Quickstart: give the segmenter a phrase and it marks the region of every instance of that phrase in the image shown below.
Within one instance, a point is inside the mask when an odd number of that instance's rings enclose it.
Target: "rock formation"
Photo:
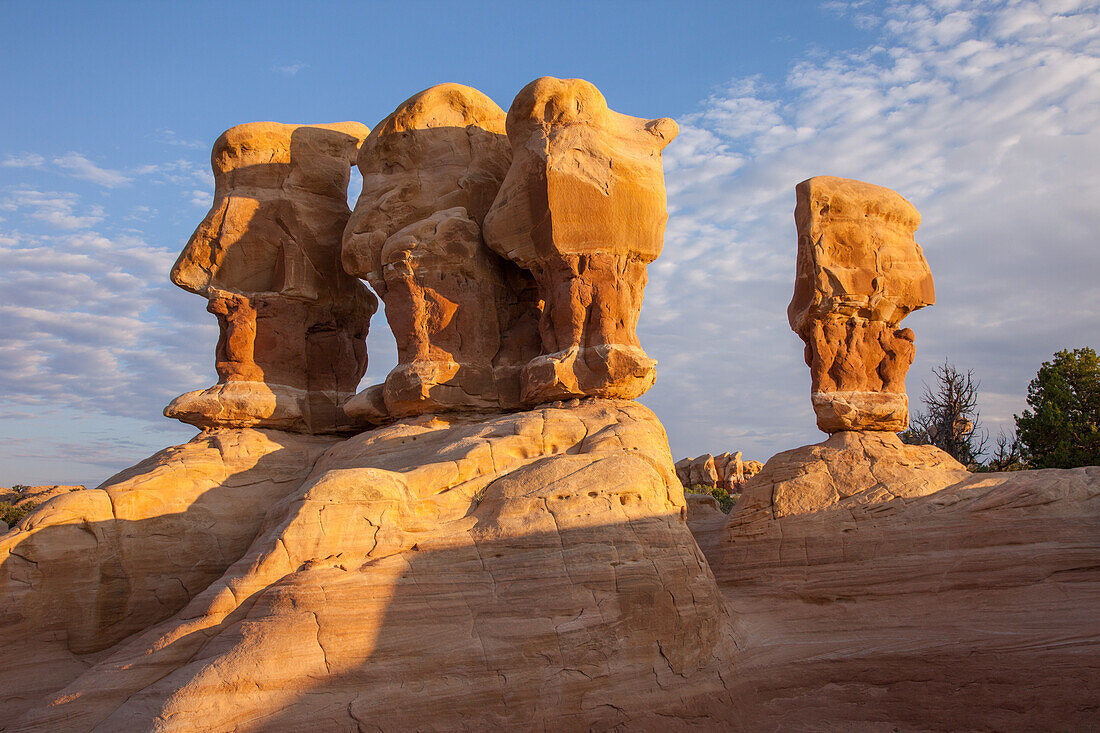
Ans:
[[[265,427],[313,433],[345,432],[351,425],[338,405],[353,394],[366,368],[365,336],[377,301],[361,283],[341,270],[340,241],[349,213],[346,190],[357,148],[369,130],[357,122],[310,126],[259,122],[232,127],[215,142],[211,158],[215,181],[214,203],[172,268],[171,279],[177,286],[208,298],[208,310],[217,317],[221,334],[216,351],[217,386],[176,397],[164,414],[201,427]]]
[[[910,498],[928,495],[968,478],[970,474],[964,466],[940,449],[930,445],[905,445],[895,433],[881,431],[841,431],[820,444],[801,447],[776,455],[750,480],[741,485],[741,498],[736,509],[739,518],[760,511],[776,519],[793,514],[807,514],[836,507],[849,508],[855,504],[884,502],[897,498]]]
[[[486,215],[507,160],[493,103],[466,87],[435,87],[403,104],[363,146],[364,193],[343,243],[343,262],[379,289],[402,350],[402,362],[385,383],[346,402],[353,417],[387,424],[343,437],[351,423],[338,407],[364,372],[363,338],[375,300],[339,267],[349,163],[365,127],[253,125],[230,129],[215,148],[216,204],[173,270],[174,282],[208,297],[222,324],[218,387],[179,398],[167,412],[205,427],[190,443],[166,449],[91,490],[61,491],[0,536],[0,731],[488,730],[1082,730],[1094,725],[1100,690],[1096,609],[1100,596],[1100,468],[973,475],[934,446],[906,446],[890,431],[904,424],[904,373],[912,356],[912,334],[895,328],[908,311],[932,301],[931,278],[912,236],[917,213],[894,193],[842,179],[813,179],[799,186],[799,279],[790,320],[807,344],[820,426],[835,432],[826,442],[777,454],[755,475],[738,452],[673,464],[664,430],[652,412],[633,401],[590,396],[640,394],[654,376],[633,332],[648,260],[658,254],[665,211],[659,153],[675,126],[618,116],[586,82],[544,78],[522,91],[507,118],[513,161]],[[682,482],[735,485],[742,497],[727,517],[712,496],[684,496]],[[518,403],[587,395],[512,413]],[[533,301],[523,268],[531,271],[543,304]],[[540,341],[531,317],[542,307]]]
[[[56,500],[0,543],[0,580],[9,637],[27,642],[0,672],[0,724],[23,730],[194,730],[283,730],[404,729],[414,722],[437,729],[668,727],[670,720],[720,721],[734,705],[724,686],[734,642],[718,589],[685,524],[683,497],[660,422],[636,402],[594,400],[483,419],[413,417],[332,445],[329,437],[294,436],[282,450],[268,448],[290,435],[276,431],[220,430],[154,457],[92,492],[80,506]],[[128,519],[109,515],[112,501]]]
[[[386,304],[386,315],[398,344],[398,363],[381,388],[370,389],[345,405],[348,413],[366,421],[448,410],[494,410],[519,408],[519,370],[538,353],[537,306],[532,276],[485,247],[481,226],[510,165],[512,153],[505,136],[505,114],[493,101],[473,88],[443,83],[409,98],[371,132],[359,152],[358,165],[363,177],[363,189],[343,238],[343,261],[346,271],[366,279]]]
[[[764,465],[757,461],[743,461],[741,452],[732,453],[726,452],[717,456],[706,454],[693,458],[685,458],[675,463],[675,467],[678,477],[685,488],[700,486],[710,489],[723,488],[732,493],[740,493],[740,485],[748,478],[759,472]]]
[[[338,438],[253,429],[212,429],[184,445],[168,448],[110,479],[95,489],[65,492],[49,500],[21,522],[16,530],[0,538],[0,629],[5,640],[6,662],[0,666],[0,689],[8,717],[0,719],[0,729],[23,709],[63,686],[87,669],[91,658],[129,636],[173,615],[226,571],[252,543],[270,507],[305,479],[317,458]]]
[[[735,658],[736,682],[730,687],[738,703],[729,727],[746,730],[1074,730],[1091,728],[1100,694],[1100,662],[1093,651],[1100,640],[1094,610],[1100,595],[1100,512],[1100,467],[972,475],[931,446],[900,446],[891,433],[841,432],[817,448],[788,451],[769,460],[762,473],[746,482],[742,499],[729,516],[699,505],[687,517],[734,616],[742,647]]]
[[[542,307],[540,328],[542,352],[523,368],[521,400],[531,404],[583,396],[636,398],[655,382],[655,363],[642,349],[635,332],[646,279],[646,265],[660,254],[667,217],[661,151],[677,135],[677,124],[670,119],[645,120],[611,112],[601,92],[584,80],[543,77],[527,85],[516,97],[507,115],[507,131],[513,158],[505,180],[485,220],[485,240],[492,249],[534,274]]]
[[[932,277],[922,251],[913,238],[921,217],[909,202],[888,189],[853,180],[823,176],[809,179],[797,185],[796,221],[798,240],[795,293],[787,311],[791,327],[806,343],[806,361],[811,370],[813,404],[820,430],[830,433],[846,430],[903,431],[908,424],[908,403],[904,379],[915,354],[913,331],[897,327],[907,313],[935,302]]]
[[[86,488],[82,485],[42,485],[40,486],[24,486],[8,488],[0,487],[0,504],[8,504],[15,508],[19,508],[29,504],[40,504],[57,496],[75,491],[80,491]]]

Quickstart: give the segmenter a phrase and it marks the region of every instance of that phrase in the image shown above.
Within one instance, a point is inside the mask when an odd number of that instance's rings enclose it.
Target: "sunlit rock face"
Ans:
[[[913,331],[897,326],[912,311],[935,303],[932,275],[914,235],[921,217],[910,203],[889,189],[849,179],[824,176],[809,179],[797,185],[795,215],[798,237],[795,292],[787,311],[790,325],[806,343],[806,360],[811,370],[813,404],[819,429],[831,433],[846,430],[902,431],[907,427],[909,411],[904,379],[915,355]]]
[[[177,286],[208,298],[208,310],[218,318],[220,335],[216,350],[217,386],[176,397],[164,414],[200,427],[263,427],[314,433],[344,432],[352,426],[339,405],[353,394],[366,368],[366,334],[377,300],[340,266],[340,240],[350,213],[346,191],[356,151],[369,129],[355,121],[328,125],[292,125],[258,121],[229,129],[215,144],[211,158],[215,181],[214,204],[174,264],[170,277]]]
[[[538,351],[538,313],[532,276],[485,246],[481,225],[511,163],[512,153],[505,135],[505,112],[478,90],[456,84],[441,84],[410,97],[374,129],[359,151],[358,162],[364,186],[343,237],[343,263],[348,272],[366,279],[386,304],[386,315],[398,347],[398,364],[383,383],[344,405],[348,413],[368,423],[407,415],[450,410],[495,410],[519,408],[519,371]]]
[[[648,120],[626,116],[610,110],[602,94],[585,80],[544,77],[531,82],[515,97],[507,117],[507,135],[512,147],[512,164],[484,224],[488,246],[533,274],[541,303],[541,354],[527,364],[522,373],[522,399],[529,404],[581,396],[637,398],[655,382],[655,363],[642,349],[635,332],[646,281],[646,265],[660,255],[667,216],[661,151],[679,132],[675,122],[667,118]]]
[[[616,727],[633,723],[656,731],[679,719],[719,726],[733,708],[726,681],[734,642],[723,600],[685,522],[685,504],[661,424],[648,409],[629,401],[587,400],[483,419],[459,415],[408,418],[345,440],[246,429],[219,431],[153,457],[77,501],[66,496],[44,508],[23,529],[0,538],[0,589],[6,596],[3,631],[19,631],[20,654],[0,671],[0,724],[24,730],[147,730],[244,729],[336,731],[356,728],[360,720],[390,731],[414,725],[443,729]],[[111,501],[124,509],[113,519]]]
[[[215,145],[216,203],[173,269],[173,282],[207,298],[221,325],[217,387],[178,398],[166,412],[204,428],[192,441],[159,452],[94,488],[54,487],[32,494],[45,502],[11,528],[0,525],[0,731],[673,730],[1088,730],[1096,718],[1100,526],[1100,467],[974,475],[935,446],[905,446],[892,431],[905,423],[904,374],[912,358],[912,333],[897,326],[906,313],[933,301],[931,278],[913,235],[920,218],[907,202],[885,189],[843,179],[815,178],[798,186],[799,256],[791,325],[806,340],[819,425],[833,434],[824,442],[779,453],[762,466],[729,453],[672,463],[664,428],[653,413],[631,399],[653,383],[653,366],[633,333],[648,263],[660,252],[665,213],[660,151],[677,131],[670,120],[639,120],[614,113],[588,82],[545,77],[521,90],[508,116],[476,90],[448,83],[413,96],[369,134],[358,124],[299,126],[259,123],[233,128]],[[363,338],[376,302],[357,277],[366,278],[385,300],[402,361],[385,382],[352,396],[365,364]],[[741,493],[728,515],[710,495],[685,499],[682,482]],[[356,155],[365,186],[351,221],[343,193]]]

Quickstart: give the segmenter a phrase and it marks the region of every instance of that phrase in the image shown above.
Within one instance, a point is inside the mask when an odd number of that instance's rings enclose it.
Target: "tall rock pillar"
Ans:
[[[636,332],[648,264],[660,254],[667,215],[661,152],[679,131],[672,119],[643,120],[611,111],[601,93],[586,80],[541,77],[520,90],[507,115],[507,134],[512,150],[512,163],[484,224],[487,246],[534,274],[541,306],[541,354],[528,362],[522,373],[522,400],[530,404],[584,396],[632,399],[641,395],[655,382],[655,362],[642,350]]]
[[[812,374],[812,400],[819,429],[828,433],[857,430],[901,432],[907,428],[909,409],[904,380],[915,353],[913,331],[898,324],[912,311],[935,303],[932,275],[914,235],[921,217],[909,202],[889,189],[853,180],[823,176],[808,179],[797,185],[795,215],[798,237],[795,292],[787,311],[791,327],[806,343],[805,357]]]
[[[366,334],[377,302],[363,284],[340,268],[340,241],[350,213],[346,191],[357,149],[369,130],[357,122],[309,126],[261,122],[235,126],[218,138],[211,155],[216,188],[212,208],[190,239],[170,273],[173,284],[209,299],[208,310],[219,319],[220,336],[216,352],[217,385],[177,397],[165,410],[165,415],[201,427],[263,427],[309,433],[340,433],[353,427],[339,405],[353,394],[366,369]]]
[[[383,383],[370,388],[345,404],[347,413],[367,423],[427,412],[513,409],[519,407],[519,370],[538,350],[537,307],[532,277],[485,246],[481,226],[511,163],[511,150],[505,135],[505,112],[481,92],[458,84],[441,84],[414,95],[376,126],[359,150],[358,165],[363,177],[363,189],[343,237],[342,261],[347,272],[366,279],[386,304],[386,316],[398,346],[398,364]]]

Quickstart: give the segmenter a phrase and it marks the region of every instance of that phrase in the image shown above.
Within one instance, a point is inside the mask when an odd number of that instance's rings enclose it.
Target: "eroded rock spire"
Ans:
[[[787,311],[791,327],[806,343],[806,361],[811,370],[813,403],[819,429],[830,434],[851,429],[898,432],[907,428],[909,411],[904,379],[915,355],[913,331],[899,326],[901,320],[912,311],[935,303],[932,275],[914,235],[921,217],[909,202],[889,189],[853,180],[824,176],[805,180],[796,187],[797,200],[795,214],[798,237],[795,292]]]
[[[655,363],[642,349],[635,332],[646,282],[646,265],[660,255],[667,214],[661,151],[679,132],[676,123],[668,118],[646,120],[613,112],[597,88],[585,80],[543,77],[530,83],[517,95],[507,115],[507,132],[513,155],[511,166],[484,224],[487,245],[534,275],[542,305],[540,329],[542,352],[523,368],[522,400],[529,404],[586,396],[633,399],[644,393],[655,381]]]
[[[179,396],[165,410],[165,415],[201,427],[264,427],[310,433],[345,432],[351,425],[339,405],[353,394],[366,368],[366,334],[377,300],[360,282],[343,271],[340,262],[340,239],[350,213],[346,193],[352,160],[369,129],[354,121],[321,126],[260,122],[238,125],[225,132],[214,145],[211,160],[215,181],[214,203],[170,271],[173,284],[209,299],[208,310],[219,318],[220,335],[216,353],[218,385]]]
[[[499,410],[519,407],[519,369],[538,352],[537,308],[532,277],[485,246],[481,226],[509,167],[512,153],[505,136],[505,112],[480,91],[457,84],[440,84],[412,96],[374,129],[359,151],[358,165],[363,177],[363,189],[343,237],[343,262],[347,272],[366,279],[386,304],[386,316],[398,346],[398,363],[383,384],[370,388],[345,404],[348,413],[366,422],[382,422],[388,417],[454,410]]]

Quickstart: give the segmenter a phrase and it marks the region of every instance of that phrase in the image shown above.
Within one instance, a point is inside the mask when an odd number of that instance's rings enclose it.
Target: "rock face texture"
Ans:
[[[743,461],[741,452],[732,453],[726,452],[717,456],[706,454],[693,458],[685,458],[675,463],[677,475],[684,487],[702,486],[708,488],[723,488],[732,493],[739,493],[741,484],[762,469],[763,465],[757,461]]]
[[[0,729],[21,731],[284,730],[542,728],[829,730],[1087,729],[1094,718],[1100,680],[1094,608],[1100,599],[1100,468],[971,475],[936,450],[893,444],[884,434],[851,432],[777,456],[745,484],[742,501],[727,518],[708,496],[683,497],[660,425],[647,409],[628,401],[586,400],[485,419],[464,415],[411,417],[348,439],[249,429],[209,431],[186,445],[168,449],[92,490],[58,495],[0,540],[0,631],[8,641],[0,678]]]
[[[808,514],[826,509],[870,502],[879,503],[896,498],[909,498],[931,494],[947,486],[960,482],[970,475],[964,466],[940,449],[930,445],[906,445],[895,433],[846,431],[832,435],[826,442],[783,452],[773,457],[758,474],[741,485],[742,497],[735,510],[740,517],[761,510],[775,519],[794,514]]]
[[[512,148],[512,163],[484,223],[486,242],[491,248],[533,274],[541,303],[541,353],[523,368],[521,400],[530,404],[582,396],[636,398],[655,382],[655,362],[643,352],[635,332],[646,279],[646,265],[660,255],[667,216],[661,151],[679,132],[676,123],[668,118],[645,120],[611,112],[601,92],[584,80],[543,77],[527,85],[516,97],[507,115],[507,135]]]
[[[742,499],[728,517],[702,508],[688,517],[730,608],[738,641],[735,727],[748,730],[1075,730],[1093,727],[1100,696],[1100,632],[1093,612],[1100,597],[1100,467],[970,475],[932,447],[895,446],[880,434],[840,433],[823,444],[780,454],[746,485]]]
[[[369,422],[388,415],[397,417],[450,410],[499,410],[519,407],[519,370],[539,352],[537,301],[532,276],[487,248],[482,235],[483,222],[511,163],[512,153],[505,134],[505,112],[475,88],[443,83],[409,98],[372,131],[359,151],[358,162],[364,187],[344,234],[342,257],[347,271],[367,280],[387,305],[386,316],[398,344],[398,364],[382,385],[347,403],[348,413]]]
[[[165,584],[178,575],[184,580],[163,606],[143,611],[147,628],[117,644],[137,611],[122,613],[126,625],[72,650],[61,633],[52,635],[56,661],[36,660],[51,672],[35,681],[35,697],[53,689],[15,725],[20,730],[192,730],[198,720],[208,730],[341,730],[366,725],[401,730],[417,719],[438,729],[501,727],[606,728],[627,724],[654,728],[722,720],[734,702],[724,690],[733,647],[726,611],[714,580],[684,521],[685,505],[660,424],[648,409],[625,401],[590,401],[481,420],[413,418],[339,442],[320,457],[295,455],[295,464],[311,472],[300,485],[268,483],[250,505],[254,525],[234,539],[195,538],[231,554],[200,575],[157,565],[116,569],[119,583]],[[58,586],[93,582],[101,576],[93,563],[56,574],[43,554],[22,561],[17,555],[46,530],[44,518],[4,537],[3,572],[51,575]],[[181,456],[157,455],[111,486],[134,486],[139,479],[160,487]],[[86,625],[81,610],[102,606],[89,599],[79,608],[53,607],[59,624]],[[204,452],[210,468],[233,472],[201,443],[175,449]],[[27,605],[41,591],[23,591],[20,614],[43,611]],[[273,438],[273,432],[232,431],[234,435]],[[149,522],[175,521],[148,507]],[[223,516],[211,528],[233,527]],[[68,525],[74,538],[85,530]]]
[[[795,215],[798,237],[795,293],[787,310],[791,327],[806,343],[806,361],[811,370],[813,404],[820,430],[830,433],[846,430],[903,431],[908,425],[908,403],[904,381],[915,352],[913,331],[897,328],[901,320],[913,310],[935,303],[932,277],[922,251],[913,238],[921,217],[910,203],[889,189],[844,178],[817,177],[798,183]]]
[[[341,270],[339,241],[350,213],[346,197],[351,165],[368,128],[353,122],[324,125],[291,125],[261,122],[237,126],[224,133],[214,145],[211,158],[215,181],[214,203],[172,268],[171,279],[177,286],[208,298],[208,310],[217,317],[221,333],[216,351],[217,386],[176,397],[164,414],[200,427],[263,427],[312,433],[345,432],[351,424],[338,406],[353,394],[366,368],[366,333],[377,301],[360,282]]]
[[[270,506],[303,481],[313,464],[338,438],[253,429],[224,429],[205,432],[186,444],[166,449],[93,489],[62,493],[47,501],[0,540],[0,621],[7,657],[0,669],[0,688],[8,717],[0,720],[0,729],[24,709],[84,671],[98,655],[128,636],[175,614],[226,570],[251,545]]]

